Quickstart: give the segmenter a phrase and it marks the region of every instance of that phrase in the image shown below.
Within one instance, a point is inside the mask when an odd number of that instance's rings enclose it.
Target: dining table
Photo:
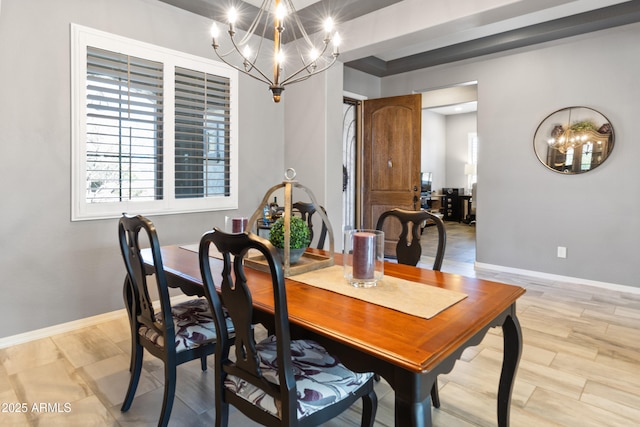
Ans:
[[[438,375],[449,373],[465,349],[479,344],[490,328],[501,327],[503,339],[503,358],[497,394],[497,426],[508,427],[512,390],[522,350],[522,333],[516,313],[516,300],[525,293],[525,289],[518,286],[385,261],[383,275],[431,287],[465,294],[464,298],[429,318],[417,316],[298,281],[295,275],[285,278],[287,301],[292,332],[317,341],[349,368],[359,372],[373,372],[384,378],[395,391],[395,426],[431,426],[431,390]],[[164,269],[171,287],[178,288],[187,295],[204,295],[196,245],[171,245],[161,247]],[[270,274],[245,267],[246,278],[252,294],[254,308],[267,324],[274,311],[273,293]],[[221,276],[223,261],[211,255],[210,262],[214,281]],[[143,259],[151,274],[153,264],[150,251],[143,249]],[[342,254],[335,253],[335,265],[342,264]],[[322,254],[322,250],[308,249],[310,253]],[[344,286],[350,286],[345,279]],[[219,289],[219,281],[214,284]]]

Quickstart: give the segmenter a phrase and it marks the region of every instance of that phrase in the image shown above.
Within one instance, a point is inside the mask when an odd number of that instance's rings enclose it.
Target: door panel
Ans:
[[[362,189],[362,228],[374,228],[378,218],[382,212],[397,207],[411,210],[420,208],[421,114],[421,94],[368,100],[363,102]],[[389,253],[395,253],[395,242],[390,239],[386,239],[386,235],[397,236],[397,224],[385,232],[386,247],[389,246]]]

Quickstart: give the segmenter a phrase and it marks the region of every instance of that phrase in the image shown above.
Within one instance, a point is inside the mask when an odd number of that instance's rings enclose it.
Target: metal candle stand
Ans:
[[[285,180],[281,183],[270,188],[266,193],[261,203],[249,220],[251,230],[257,234],[257,221],[261,217],[263,212],[262,208],[270,200],[273,193],[284,187],[284,257],[283,264],[285,278],[298,274],[334,265],[334,237],[331,225],[327,216],[323,209],[319,206],[311,190],[294,179],[296,175],[295,169],[289,168],[285,173]],[[292,198],[293,188],[298,188],[304,190],[308,196],[327,229],[330,244],[328,255],[313,254],[305,252],[297,263],[291,266],[290,257],[290,228],[292,213]],[[268,271],[268,266],[262,256],[250,257],[246,259],[247,265],[253,268],[264,271]]]

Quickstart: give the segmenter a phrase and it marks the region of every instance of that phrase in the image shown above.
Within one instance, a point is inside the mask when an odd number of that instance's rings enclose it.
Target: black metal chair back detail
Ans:
[[[336,417],[359,399],[363,400],[362,426],[373,426],[378,401],[373,388],[372,374],[359,374],[350,371],[316,342],[309,340],[291,340],[283,269],[273,245],[267,240],[252,233],[228,234],[216,229],[203,235],[199,246],[200,264],[206,295],[210,299],[216,321],[221,322],[224,317],[223,303],[235,327],[235,355],[231,356],[231,342],[224,328],[218,328],[218,343],[215,356],[216,426],[228,426],[229,403],[258,423],[271,426],[298,426],[317,425]],[[253,308],[251,287],[246,278],[244,259],[249,251],[258,252],[265,258],[270,272],[258,280],[268,280],[273,289],[274,314],[259,313]],[[212,243],[223,256],[223,272],[219,292],[214,286],[208,249]],[[276,332],[257,343],[254,334],[254,325],[259,322],[268,323],[268,329]]]

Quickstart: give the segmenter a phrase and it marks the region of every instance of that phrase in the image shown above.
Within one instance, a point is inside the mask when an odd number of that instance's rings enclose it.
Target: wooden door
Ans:
[[[421,133],[421,94],[367,100],[363,104],[363,140],[361,168],[362,172],[362,228],[375,228],[377,220],[382,212],[397,207],[412,210],[420,209]],[[385,226],[385,239],[390,250],[384,253],[395,253],[394,239],[399,233],[399,223]]]

